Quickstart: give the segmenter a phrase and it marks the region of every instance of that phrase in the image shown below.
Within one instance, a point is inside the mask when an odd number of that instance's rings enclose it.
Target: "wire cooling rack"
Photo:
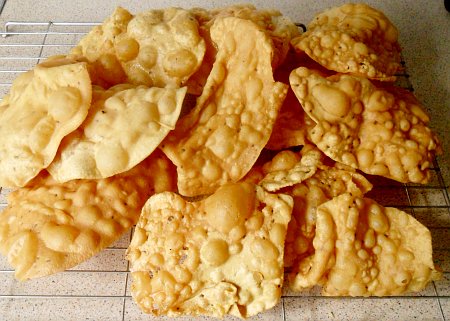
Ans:
[[[413,215],[430,229],[433,237],[434,259],[444,273],[443,280],[431,283],[426,289],[419,293],[396,297],[382,298],[339,298],[321,297],[319,289],[315,288],[304,293],[293,293],[285,288],[280,304],[275,308],[258,316],[257,320],[279,321],[308,320],[408,320],[416,319],[443,320],[450,317],[450,243],[450,202],[446,187],[437,161],[431,170],[432,178],[428,185],[402,184],[378,177],[368,177],[375,186],[368,196],[387,206],[397,207]],[[113,245],[88,261],[68,271],[44,278],[22,283],[15,281],[12,270],[4,257],[0,257],[0,320],[150,320],[161,319],[142,314],[132,301],[129,290],[130,280],[128,262],[123,257],[132,235],[130,231]],[[67,53],[96,23],[90,22],[79,23],[57,22],[7,22],[0,34],[0,98],[8,92],[12,82],[19,74],[30,69],[48,56]],[[408,73],[398,74],[398,85],[413,91]],[[0,194],[0,210],[6,206],[9,190],[3,189]],[[182,318],[182,320],[191,320],[195,318]],[[197,318],[201,320],[208,320],[211,318]]]

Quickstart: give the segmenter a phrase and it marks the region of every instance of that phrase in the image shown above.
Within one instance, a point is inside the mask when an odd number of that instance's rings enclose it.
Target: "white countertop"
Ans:
[[[450,85],[450,14],[444,9],[444,1],[437,0],[399,1],[366,1],[385,13],[400,31],[400,40],[408,73],[416,95],[431,115],[431,127],[439,134],[445,153],[437,159],[445,182],[440,181],[439,170],[436,174],[432,188],[400,188],[397,194],[392,196],[392,204],[398,205],[408,197],[405,207],[432,229],[434,240],[435,255],[443,268],[445,279],[432,284],[417,296],[361,299],[323,298],[314,291],[299,296],[286,293],[281,304],[271,311],[259,316],[257,320],[439,320],[450,319],[450,219],[448,194],[450,181]],[[16,284],[11,273],[0,273],[0,315],[0,319],[13,320],[88,319],[101,320],[154,320],[151,316],[142,315],[130,299],[128,288],[127,264],[123,256],[130,235],[128,234],[114,246],[74,271],[23,284]],[[7,0],[0,17],[1,26],[5,21],[87,21],[102,22],[118,4],[133,12],[154,8],[162,8],[170,6],[193,7],[198,6],[208,8],[243,2],[239,1],[120,1],[56,0],[36,1],[28,0]],[[294,0],[262,1],[252,1],[258,8],[277,8],[294,21],[307,24],[317,12],[347,1],[320,1]],[[4,261],[0,261],[0,270],[7,270]],[[379,197],[387,197],[380,192]],[[107,271],[99,274],[97,270]]]

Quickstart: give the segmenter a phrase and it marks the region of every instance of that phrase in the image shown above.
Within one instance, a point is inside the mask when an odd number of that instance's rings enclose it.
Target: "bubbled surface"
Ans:
[[[68,269],[90,258],[118,239],[137,222],[143,204],[152,193],[175,189],[173,164],[159,151],[128,172],[107,179],[95,180],[74,180],[62,184],[55,181],[44,171],[27,186],[11,193],[8,198],[9,204],[3,212],[0,224],[0,253],[7,257],[8,262],[15,270],[15,277],[20,281],[44,276]]]
[[[321,241],[314,241],[315,248],[321,248],[326,235],[319,235],[320,231],[328,231],[330,237],[325,242],[334,244],[320,253],[325,257],[332,258],[332,263],[328,262],[328,267],[323,270],[326,279],[323,286],[323,295],[348,295],[352,296],[385,295],[398,295],[407,291],[421,291],[429,281],[439,279],[440,273],[435,269],[432,257],[431,235],[428,229],[411,216],[395,208],[385,208],[371,199],[354,197],[350,194],[343,194],[321,205],[317,211],[317,231],[316,238]]]
[[[85,63],[77,63],[68,59],[56,59],[36,66],[33,70],[23,74],[15,81],[9,94],[0,102],[0,152],[2,156],[0,162],[0,186],[7,187],[22,187],[42,170],[48,166],[55,156],[61,140],[80,125],[86,117],[91,100],[91,83]]]
[[[162,145],[163,150],[177,167],[178,177],[178,187],[181,194],[189,196],[211,193],[219,186],[227,182],[239,180],[250,170],[270,136],[278,111],[287,92],[287,85],[273,81],[271,62],[273,51],[271,39],[254,22],[231,17],[216,20],[211,30],[211,35],[218,48],[216,60],[202,94],[198,99],[196,107],[190,114],[180,120],[174,132],[169,135]]]
[[[175,316],[183,314],[204,314],[219,317],[229,314],[241,317],[248,317],[275,306],[281,297],[281,288],[283,280],[283,245],[293,200],[288,196],[280,194],[269,194],[259,187],[249,183],[228,184],[218,189],[216,193],[201,201],[190,203],[174,193],[163,193],[151,197],[144,207],[126,256],[130,260],[133,282],[130,293],[143,311],[153,314]]]
[[[114,86],[107,90],[94,86],[92,104],[87,117],[80,127],[63,140],[54,161],[50,165],[48,170],[57,181],[64,182],[74,179],[92,179],[109,177],[126,171],[138,164],[153,152],[170,131],[174,129],[179,116],[186,91],[185,87],[178,89],[137,86],[124,84]]]
[[[351,3],[330,9],[316,16],[308,26],[308,30],[300,36],[292,40],[293,46],[298,50],[302,51],[328,69],[343,73],[350,73],[374,79],[385,81],[395,81],[395,74],[401,69],[400,58],[400,46],[398,42],[398,32],[396,28],[383,13],[363,3]]]
[[[99,84],[113,85],[127,80],[133,84],[161,87],[179,87],[200,67],[205,51],[205,43],[198,33],[198,23],[188,11],[180,8],[172,8],[157,10],[148,10],[134,16],[126,10],[119,7],[114,12],[102,25],[96,27],[80,41],[79,45],[72,50],[73,54],[85,56],[94,66],[94,70],[103,71]]]
[[[301,67],[291,72],[290,83],[303,108],[318,124],[309,133],[311,141],[328,156],[334,160],[359,169],[368,174],[383,176],[401,182],[426,183],[429,179],[429,171],[435,154],[440,153],[440,144],[436,136],[428,126],[429,117],[413,94],[404,89],[388,85],[378,87],[368,79],[342,74],[325,77],[314,71]]]

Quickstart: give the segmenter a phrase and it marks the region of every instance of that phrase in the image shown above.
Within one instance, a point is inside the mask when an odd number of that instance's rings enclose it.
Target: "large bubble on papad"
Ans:
[[[181,194],[189,196],[210,193],[227,182],[237,181],[245,175],[256,161],[261,151],[268,141],[279,110],[287,92],[287,85],[273,81],[271,61],[273,51],[272,42],[265,32],[251,21],[229,17],[216,20],[211,29],[212,40],[216,43],[218,50],[215,63],[202,94],[198,99],[196,107],[186,116],[179,121],[176,128],[161,145],[162,149],[177,166],[178,176],[178,187]]]
[[[291,73],[290,84],[305,111],[318,124],[309,131],[309,139],[328,156],[334,160],[361,170],[368,174],[383,176],[401,182],[426,183],[430,177],[429,169],[432,165],[435,155],[441,151],[439,140],[429,127],[429,118],[424,109],[413,94],[404,89],[391,85],[377,86],[368,79],[342,74],[325,77],[315,71],[300,67]]]
[[[343,73],[349,73],[383,81],[394,81],[396,73],[401,69],[400,46],[398,42],[398,32],[395,27],[383,13],[365,4],[358,3],[356,4],[347,4],[327,10],[317,15],[309,25],[306,32],[292,40],[292,45],[299,51],[304,52],[327,69]]]
[[[292,208],[292,199],[287,195],[266,193],[262,188],[249,183],[225,184],[209,197],[197,202],[189,202],[174,193],[161,193],[150,198],[144,207],[127,252],[133,282],[130,288],[133,298],[144,312],[156,315],[178,316],[183,315],[207,315],[221,318],[228,314],[246,318],[273,307],[280,301],[283,278],[283,253],[284,239]]]
[[[22,187],[51,163],[63,138],[80,126],[87,115],[92,95],[91,83],[86,64],[63,58],[56,58],[36,66],[33,70],[22,75],[13,82],[10,92],[0,106],[0,134],[2,138],[0,142],[0,186],[7,187]]]
[[[432,244],[430,231],[423,225],[410,215],[395,208],[386,208],[369,199],[357,197],[350,194],[345,194],[321,205],[317,210],[317,231],[314,245],[317,250],[324,247],[331,249],[327,266],[323,274],[323,294],[337,296],[375,296],[398,295],[407,292],[423,290],[430,281],[438,279],[441,275],[434,266],[432,255]],[[320,232],[325,231],[327,235]]]
[[[155,193],[170,190],[176,190],[175,168],[162,152],[156,150],[154,154],[128,172],[107,179],[93,180],[75,180],[60,184],[44,171],[26,186],[9,194],[8,205],[0,215],[0,252],[15,270],[15,278],[22,281],[45,276],[71,268],[95,255],[118,239],[137,222],[143,205],[148,198]]]
[[[57,156],[47,169],[56,180],[63,182],[73,179],[84,179],[105,178],[127,171],[139,163],[154,151],[170,131],[174,129],[179,116],[186,91],[185,87],[176,89],[126,85],[127,84],[115,86],[106,91],[99,87],[94,88],[93,101],[92,106],[86,119],[78,129],[63,140]]]

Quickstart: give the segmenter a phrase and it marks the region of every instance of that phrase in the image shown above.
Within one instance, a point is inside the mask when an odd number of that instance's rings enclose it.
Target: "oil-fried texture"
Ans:
[[[98,79],[97,83],[105,87],[125,82],[141,85],[163,87],[180,87],[201,65],[205,51],[205,43],[199,33],[197,20],[193,17],[189,11],[179,8],[171,8],[145,11],[134,16],[124,9],[119,7],[114,12],[102,25],[96,27],[80,41],[77,47],[72,50],[72,54],[84,56],[92,65]]]
[[[292,44],[297,50],[302,51],[328,69],[343,73],[350,73],[383,81],[394,81],[396,73],[401,69],[400,48],[398,41],[398,32],[395,27],[383,13],[365,4],[359,3],[355,4],[348,4],[330,9],[316,16],[314,20],[309,24],[306,32],[292,40]]]
[[[142,215],[136,227],[127,255],[130,261],[133,281],[131,291],[134,299],[144,312],[159,315],[176,316],[186,314],[194,315],[203,314],[219,317],[229,314],[244,318],[249,317],[274,306],[279,302],[283,280],[283,253],[284,239],[292,208],[292,198],[282,194],[269,194],[260,187],[247,183],[225,184],[214,194],[203,200],[190,203],[174,193],[162,193],[151,197],[144,207]]]
[[[14,81],[9,94],[0,104],[0,186],[7,187],[22,187],[51,163],[63,138],[78,127],[83,121],[87,115],[92,96],[91,81],[88,73],[86,64],[63,58],[56,58],[38,65],[32,70],[20,76]]]
[[[205,57],[198,71],[188,80],[187,84],[189,93],[200,95],[206,82],[213,65],[217,51],[211,39],[210,30],[216,19],[228,17],[234,17],[251,21],[255,23],[265,31],[272,40],[274,48],[274,52],[272,60],[272,65],[274,69],[281,65],[285,59],[288,53],[291,39],[299,35],[299,31],[295,24],[288,18],[276,10],[261,10],[250,4],[240,4],[209,10],[201,8],[195,8],[190,10],[199,22],[200,33],[206,42],[206,50]]]
[[[58,182],[64,182],[74,179],[89,179],[106,178],[127,171],[139,163],[151,154],[170,131],[174,129],[179,116],[186,91],[185,87],[178,89],[137,86],[123,84],[114,86],[107,90],[97,87],[93,88],[93,102],[86,119],[76,131],[65,137],[61,144],[57,156],[47,169]]]
[[[325,78],[315,71],[301,67],[291,72],[290,81],[293,90],[306,112],[317,124],[309,133],[311,141],[328,156],[334,160],[359,169],[368,174],[383,176],[401,182],[426,183],[429,178],[429,169],[436,153],[440,153],[440,145],[436,136],[428,126],[429,118],[413,94],[401,88],[390,85],[377,87],[368,79],[342,74],[338,74]]]
[[[237,181],[245,175],[256,161],[261,151],[269,139],[274,123],[287,91],[287,85],[273,81],[271,62],[273,51],[271,40],[256,24],[250,21],[232,17],[216,19],[211,29],[212,40],[217,44],[218,51],[215,63],[202,94],[197,101],[196,107],[186,116],[179,121],[176,128],[162,144],[162,149],[177,166],[178,178],[178,187],[181,194],[191,196],[210,193],[227,182]]]
[[[61,184],[54,181],[47,173],[43,172],[25,187],[12,192],[8,199],[9,205],[0,215],[0,253],[5,256],[15,270],[15,276],[19,281],[49,275],[72,267],[90,258],[112,243],[137,222],[143,205],[150,195],[163,191],[176,189],[175,169],[168,159],[160,152],[156,153],[128,172],[107,179],[95,180],[74,180]]]
[[[435,269],[432,257],[432,249],[431,236],[428,229],[411,216],[395,208],[385,208],[370,199],[357,197],[350,194],[344,194],[319,206],[317,210],[317,216],[316,235],[314,241],[316,252],[312,270],[318,265],[323,277],[323,294],[327,295],[364,296],[374,295],[378,296],[397,295],[407,292],[423,290],[430,281],[440,278],[440,273]]]

